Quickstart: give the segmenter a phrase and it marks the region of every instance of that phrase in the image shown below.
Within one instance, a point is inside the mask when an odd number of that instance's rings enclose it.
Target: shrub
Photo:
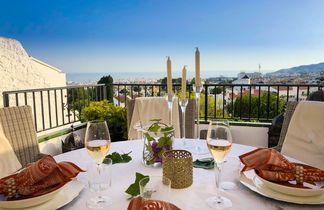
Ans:
[[[261,118],[268,119],[266,118],[272,119],[278,114],[282,113],[285,102],[284,98],[280,97],[277,99],[276,93],[270,92],[268,96],[268,92],[264,92],[260,97],[260,102],[258,96],[251,96],[251,100],[249,94],[243,94],[242,99],[240,96],[235,99],[234,104],[230,102],[227,106],[227,109],[229,113],[233,113],[232,117],[239,117],[248,118],[249,116],[252,118],[258,118],[258,116]],[[278,100],[279,103],[277,105],[277,100]],[[258,108],[259,106],[259,102],[260,104],[260,108]],[[269,111],[269,114],[266,112]],[[234,111],[233,109],[234,106]],[[277,109],[278,106],[278,111]]]
[[[82,109],[81,116],[82,121],[101,120],[105,120],[107,123],[112,141],[117,141],[126,140],[127,138],[127,119],[126,108],[122,107],[115,106],[111,103],[110,103],[106,100],[102,100],[104,101],[96,102],[91,102],[89,106]]]
[[[113,98],[114,94],[113,89],[112,83],[113,85],[113,78],[109,75],[110,76],[105,76],[101,77],[101,79],[96,83],[99,84],[105,84],[106,92],[108,101],[112,103],[113,103]]]

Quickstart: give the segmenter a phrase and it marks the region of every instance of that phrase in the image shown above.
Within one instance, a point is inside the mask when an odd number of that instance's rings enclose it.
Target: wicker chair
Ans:
[[[194,134],[195,116],[195,100],[193,99],[189,99],[185,114],[185,137],[188,138],[194,138]],[[126,102],[127,114],[127,127],[129,128],[131,121],[134,109],[135,103],[135,99],[131,99],[127,98]],[[181,111],[179,111],[180,118],[180,127],[181,137],[182,135],[182,116]],[[180,108],[179,106],[179,110],[182,110]]]
[[[280,135],[280,137],[277,146],[273,147],[275,149],[280,152],[286,136],[289,125],[290,122],[294,112],[298,104],[298,102],[296,101],[289,101],[287,104],[286,109],[284,115],[284,119],[281,130]]]
[[[298,102],[296,101],[289,101],[287,104],[286,110],[284,115],[284,119],[282,127],[280,134],[280,137],[277,146],[273,147],[275,149],[280,152],[281,152],[282,146],[284,142],[287,132],[289,124],[291,120],[293,114],[298,104]],[[319,91],[312,92],[307,98],[307,100],[312,101],[324,101],[324,91],[322,90],[317,90]]]
[[[314,101],[324,101],[324,91],[322,90],[317,90],[319,91],[312,92],[307,98],[307,100]]]
[[[35,161],[43,156],[40,152],[37,139],[36,132],[32,115],[32,110],[30,106],[16,106],[18,107],[0,108],[0,124],[2,125],[4,133],[12,146],[15,152],[18,159],[23,167],[30,163]]]

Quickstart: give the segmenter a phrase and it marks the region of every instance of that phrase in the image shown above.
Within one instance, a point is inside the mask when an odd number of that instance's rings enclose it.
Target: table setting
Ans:
[[[111,185],[101,193],[113,199],[109,209],[127,209],[130,203],[129,196],[125,191],[133,183],[136,172],[153,177],[160,177],[162,183],[163,172],[163,168],[154,168],[145,166],[142,161],[143,144],[143,140],[135,140],[127,142],[115,142],[111,144],[110,150],[110,154],[116,152],[120,154],[128,154],[132,158],[129,162],[113,164],[111,174]],[[261,208],[266,209],[322,209],[324,205],[305,205],[295,204],[294,200],[286,202],[279,201],[285,194],[276,192],[267,187],[258,187],[252,179],[235,179],[233,172],[224,170],[222,173],[224,177],[231,177],[235,180],[236,188],[232,190],[221,190],[221,195],[225,196],[231,200],[232,204],[232,209],[241,209],[241,207],[253,209],[257,209]],[[181,209],[210,209],[205,200],[210,196],[215,195],[216,191],[215,180],[215,175],[213,169],[195,168],[193,168],[193,181],[191,186],[183,189],[170,189],[170,198],[169,202]],[[29,209],[42,209],[42,206],[50,206],[46,209],[54,209],[58,208],[65,209],[88,209],[85,202],[97,193],[90,191],[88,186],[89,182],[87,172],[80,172],[77,177],[78,186],[72,185],[78,191],[77,195],[67,202],[65,206],[52,206],[50,202],[56,202],[65,196],[70,195],[69,191],[73,190],[68,187],[66,192],[63,190],[53,199],[38,206]],[[57,162],[64,161],[72,161],[81,168],[85,169],[91,160],[85,149],[68,152],[54,157]],[[233,144],[232,149],[228,156],[228,162],[223,163],[224,165],[229,164],[230,168],[235,166],[231,160],[233,157],[237,158],[241,155],[254,150],[256,148],[243,145]],[[182,139],[175,139],[175,150],[182,145]],[[202,159],[208,157],[193,155],[193,160]],[[188,145],[194,144],[193,139],[186,139]],[[206,146],[206,142],[201,141],[200,146]],[[280,197],[276,197],[279,193]],[[251,170],[246,172],[253,172]]]
[[[271,148],[258,148],[234,143],[228,121],[209,121],[206,139],[200,139],[199,131],[199,116],[200,94],[203,88],[200,78],[200,56],[198,48],[196,54],[196,78],[195,90],[197,107],[196,138],[191,139],[185,138],[184,131],[181,137],[178,123],[176,127],[174,121],[178,116],[173,115],[173,107],[180,107],[182,115],[182,129],[185,130],[185,112],[187,104],[186,87],[186,65],[183,69],[182,88],[182,94],[179,100],[175,104],[171,74],[171,59],[167,57],[167,96],[163,99],[159,98],[157,102],[164,102],[167,106],[163,114],[163,119],[145,117],[145,121],[141,120],[132,123],[134,129],[131,135],[140,137],[134,140],[112,142],[106,121],[100,120],[88,121],[84,139],[84,148],[61,154],[53,157],[48,155],[28,165],[24,168],[0,179],[0,209],[67,209],[71,210],[94,209],[134,210],[155,209],[175,210],[228,209],[324,209],[324,171],[320,169],[284,155]]]
[[[108,156],[104,155],[102,164],[107,166],[110,170],[101,169],[107,176],[98,190],[90,190],[91,181],[96,181],[89,175],[90,171],[82,172],[89,169],[89,162],[96,168],[96,164],[88,153],[86,149],[77,150],[59,155],[54,157],[56,164],[72,162],[78,169],[78,175],[66,184],[62,190],[56,194],[53,198],[38,205],[27,208],[25,209],[58,209],[88,209],[87,204],[88,200],[97,196],[99,192],[110,199],[106,208],[111,209],[141,209],[137,206],[144,206],[149,203],[151,206],[150,200],[157,205],[169,205],[171,209],[211,209],[206,201],[210,197],[217,195],[217,190],[215,182],[215,169],[214,164],[218,159],[211,159],[210,154],[200,155],[190,154],[190,152],[181,148],[185,145],[196,145],[195,139],[173,139],[173,149],[167,152],[178,151],[186,151],[191,159],[187,164],[192,164],[191,168],[192,172],[192,183],[188,184],[185,188],[171,188],[171,182],[166,186],[167,190],[163,194],[156,197],[146,198],[142,196],[140,186],[138,186],[139,195],[133,196],[125,192],[135,181],[136,173],[140,173],[143,177],[138,181],[138,185],[143,178],[149,178],[163,186],[163,177],[166,172],[163,167],[152,167],[148,166],[143,163],[143,152],[144,140],[135,140],[124,142],[115,142],[110,144]],[[275,153],[284,164],[288,165],[295,162],[292,158],[286,159],[274,152],[268,152],[272,149],[259,149],[249,146],[232,143],[226,159],[222,164],[223,167],[222,176],[218,183],[220,195],[230,200],[232,205],[231,209],[322,209],[324,205],[308,205],[311,204],[319,204],[323,203],[323,194],[303,197],[304,201],[308,199],[313,200],[313,202],[305,203],[300,202],[300,196],[293,196],[280,192],[278,192],[265,185],[263,181],[256,177],[256,173],[257,167],[246,160],[249,154],[260,150],[270,154]],[[235,187],[231,189],[227,189],[220,184],[229,178],[233,183]],[[207,148],[207,141],[200,141],[199,146]],[[234,161],[241,158],[239,169]],[[70,195],[64,202],[59,200]],[[291,197],[296,198],[289,200],[285,199],[285,197]],[[217,138],[209,135],[211,140]],[[48,155],[47,161],[53,159]],[[260,168],[264,169],[263,161]],[[218,133],[209,130],[209,133]],[[273,158],[275,161],[279,158]],[[98,170],[89,170],[93,172]],[[181,141],[186,141],[185,144]],[[238,172],[242,170],[245,172]]]

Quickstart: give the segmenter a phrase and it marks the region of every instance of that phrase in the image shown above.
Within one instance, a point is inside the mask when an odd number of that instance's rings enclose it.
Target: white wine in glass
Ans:
[[[110,148],[110,141],[104,140],[95,140],[87,142],[86,147],[88,153],[91,157],[97,164],[101,164],[103,161],[103,160],[107,154]]]
[[[103,166],[102,168],[102,163],[110,148],[111,141],[109,132],[108,127],[106,121],[97,120],[93,121],[87,122],[87,126],[85,136],[85,146],[87,151],[89,155],[95,162],[97,166],[97,170],[99,177],[102,172]],[[97,197],[91,198],[87,201],[87,207],[94,209],[98,209],[103,208],[111,204],[112,202],[111,198],[106,196],[102,196],[99,190],[99,194]]]
[[[216,209],[223,209],[232,207],[232,202],[227,198],[220,196],[220,183],[221,169],[221,165],[230,151],[232,146],[232,137],[228,122],[224,121],[225,122],[210,122],[208,129],[207,138],[207,145],[210,152],[214,159],[215,163],[216,182],[217,192],[216,196],[211,197],[207,199],[207,203],[211,208]]]
[[[232,146],[232,143],[227,140],[219,139],[220,140],[210,139],[207,142],[207,144],[208,148],[214,159],[216,163],[222,163],[227,155],[230,151]]]

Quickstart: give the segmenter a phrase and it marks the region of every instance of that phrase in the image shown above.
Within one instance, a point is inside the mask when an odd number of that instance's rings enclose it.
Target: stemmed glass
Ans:
[[[141,122],[142,121],[137,121],[134,126],[133,128],[137,131],[137,138],[143,139],[143,126]]]
[[[175,97],[174,93],[167,93],[166,98],[168,106],[169,118],[169,125],[172,125],[172,114],[173,102],[175,98]]]
[[[179,98],[179,104],[181,109],[182,117],[182,141],[183,147],[186,147],[185,136],[185,121],[186,123],[185,119],[185,116],[186,108],[188,104],[188,99],[186,98]]]
[[[140,190],[140,195],[145,198],[147,199],[154,200],[160,200],[168,202],[170,201],[170,195],[171,181],[170,179],[166,177],[156,176],[149,176],[151,177],[146,177],[140,180],[139,184]]]
[[[108,127],[106,121],[97,120],[93,121],[87,122],[87,126],[85,136],[85,146],[87,151],[91,158],[95,161],[98,175],[99,177],[103,170],[102,163],[110,148],[111,141],[109,132]],[[92,198],[87,201],[87,206],[96,209],[103,208],[111,203],[111,199],[109,197],[100,195],[100,189],[97,197]]]
[[[217,191],[216,196],[211,197],[207,199],[207,203],[211,208],[218,209],[230,208],[232,206],[232,202],[227,198],[220,195],[220,186],[221,168],[223,161],[224,163],[225,158],[229,153],[231,149],[232,145],[232,137],[228,122],[210,122],[208,129],[207,138],[207,144],[208,148],[214,159],[215,165],[215,174]]]
[[[193,89],[195,93],[196,99],[196,120],[197,118],[196,125],[196,132],[197,140],[195,144],[195,151],[192,152],[198,155],[203,155],[208,153],[208,151],[201,147],[200,146],[198,143],[198,142],[200,139],[200,96],[203,89],[204,88],[202,83],[200,84],[195,84],[193,85]]]

